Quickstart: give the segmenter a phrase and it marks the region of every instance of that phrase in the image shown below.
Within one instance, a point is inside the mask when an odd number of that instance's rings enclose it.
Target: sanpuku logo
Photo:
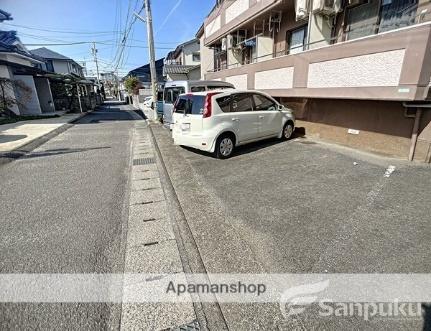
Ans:
[[[318,296],[315,295],[325,290],[329,285],[329,280],[325,280],[325,281],[309,284],[302,285],[290,288],[288,290],[284,291],[280,298],[280,308],[283,315],[286,318],[293,315],[297,315],[303,313],[307,306],[317,301]]]
[[[284,317],[287,318],[303,313],[306,309],[308,305],[315,303],[317,308],[317,315],[321,317],[327,317],[331,316],[340,317],[351,317],[353,316],[362,317],[366,322],[372,318],[422,318],[423,311],[421,302],[401,302],[397,299],[392,298],[384,302],[361,302],[359,299],[358,302],[351,301],[345,302],[340,302],[322,297],[322,292],[327,292],[330,282],[329,280],[302,285],[289,288],[280,296],[280,309]],[[338,299],[344,288],[331,288],[333,293],[336,289]],[[349,291],[347,288],[343,290]]]

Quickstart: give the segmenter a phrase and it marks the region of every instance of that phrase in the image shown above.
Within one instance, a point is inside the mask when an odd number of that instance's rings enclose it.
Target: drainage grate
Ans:
[[[137,159],[134,159],[133,161],[133,165],[142,165],[155,163],[155,162],[154,158],[141,158]]]
[[[193,322],[183,325],[174,328],[168,329],[165,330],[176,331],[199,331],[200,329],[200,328],[199,324],[197,320],[194,320]]]

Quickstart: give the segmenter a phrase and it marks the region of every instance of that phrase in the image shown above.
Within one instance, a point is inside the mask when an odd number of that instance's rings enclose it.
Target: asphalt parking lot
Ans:
[[[282,142],[271,140],[241,147],[232,159],[220,160],[195,150],[172,145],[169,131],[158,126],[152,127],[170,177],[179,199],[208,272],[213,273],[400,273],[430,273],[431,261],[429,257],[429,240],[431,233],[429,202],[431,198],[430,186],[431,178],[430,167],[422,165],[411,165],[405,162],[366,154],[302,138]],[[271,308],[259,306],[258,310],[264,309],[259,318],[248,308],[237,313],[258,325],[271,315]],[[239,326],[232,317],[232,327]],[[276,323],[276,317],[272,316],[272,322]],[[420,328],[416,321],[413,325]],[[392,172],[390,166],[396,166]]]

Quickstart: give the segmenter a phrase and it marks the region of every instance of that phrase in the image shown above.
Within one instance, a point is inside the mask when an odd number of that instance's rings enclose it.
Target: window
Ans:
[[[157,101],[163,101],[163,92],[162,91],[158,91],[157,94]]]
[[[185,93],[185,88],[183,87],[169,87],[164,89],[164,102],[168,104],[172,104],[175,102],[179,95]]]
[[[221,97],[216,100],[219,106],[224,113],[230,112],[231,110],[231,102],[232,98],[229,94],[229,96]]]
[[[207,88],[208,91],[213,90],[220,90],[229,89],[233,89],[233,87],[231,86],[213,86],[209,85]]]
[[[200,96],[202,95],[197,96],[195,95],[193,96],[183,96],[179,98],[177,103],[175,107],[175,112],[177,113],[194,114],[192,115],[202,114],[203,112],[204,105],[205,101],[205,96]]]
[[[192,58],[193,62],[200,62],[200,54],[201,53],[197,52],[192,54]]]
[[[49,72],[54,72],[53,61],[51,60],[47,60],[46,63],[46,70]]]
[[[250,94],[246,93],[242,93],[240,94],[236,94],[233,98],[231,109],[232,112],[246,112],[253,111],[253,104],[252,99]]]
[[[287,32],[288,36],[287,41],[288,39],[288,44],[289,54],[293,54],[301,52],[305,49],[307,37],[307,33],[308,25],[305,25],[297,29],[290,31]]]
[[[346,32],[348,40],[354,39],[403,27],[411,25],[415,23],[415,17],[417,10],[418,0],[369,0],[367,3],[347,9]]]
[[[263,110],[273,111],[277,109],[276,104],[271,100],[264,96],[257,94],[253,94],[253,98],[256,112],[257,111],[265,111]]]
[[[206,90],[205,86],[192,86],[190,90],[192,91],[190,92],[202,92]]]

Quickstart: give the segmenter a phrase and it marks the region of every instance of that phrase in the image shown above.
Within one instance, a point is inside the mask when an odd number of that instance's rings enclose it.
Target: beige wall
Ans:
[[[205,74],[209,71],[214,69],[214,51],[204,45],[204,36],[202,35],[200,39],[200,48],[201,68],[201,79],[204,80],[205,78]]]
[[[271,88],[266,88],[265,91],[276,97],[340,98],[347,99],[404,100],[423,100],[427,97],[431,72],[431,24],[427,23],[381,34],[302,52],[298,54],[291,54],[260,62],[207,74],[205,78],[210,79],[220,78],[224,80],[231,76],[247,75],[248,89],[256,89],[255,80],[260,73],[289,67],[293,67],[293,77],[292,88],[285,88],[276,84]]]

